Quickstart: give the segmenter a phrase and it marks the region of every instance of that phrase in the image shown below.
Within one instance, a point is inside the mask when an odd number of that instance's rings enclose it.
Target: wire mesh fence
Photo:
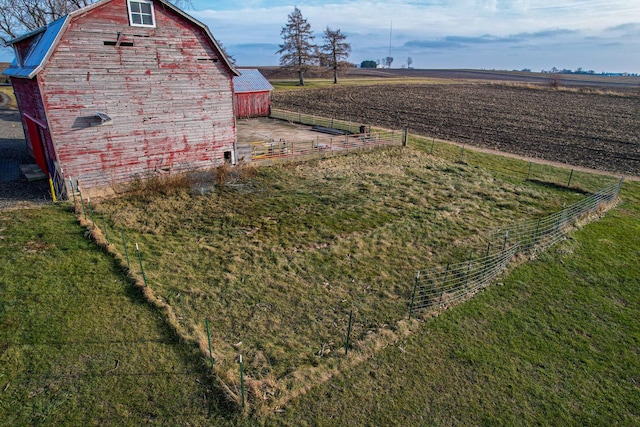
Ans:
[[[397,313],[398,318],[406,316],[406,308],[408,303],[410,317],[429,310],[438,310],[468,299],[493,282],[519,254],[543,249],[552,245],[561,239],[573,223],[589,213],[603,211],[618,198],[622,180],[605,188],[556,213],[542,218],[517,223],[488,231],[485,235],[486,255],[482,257],[421,270],[416,273],[410,302],[405,293],[401,298]],[[107,247],[112,246],[115,256],[119,257],[126,272],[147,290],[154,287],[153,279],[154,265],[144,258],[142,249],[133,241],[127,241],[124,230],[119,229],[100,212],[96,212],[91,200],[83,196],[77,182],[69,180],[70,195],[79,218],[84,218],[87,228],[103,237]],[[363,134],[334,136],[329,142],[337,147],[343,142],[361,138],[365,135],[384,135],[384,131],[368,129]],[[239,383],[222,381],[223,386],[228,389],[232,399],[240,405],[244,402]],[[350,339],[360,339],[358,329],[352,334],[352,314],[350,314],[343,355],[347,357],[350,347]],[[212,367],[208,372],[212,377],[221,372],[226,372],[217,361],[214,368],[213,353],[218,351],[215,347],[204,352]],[[284,143],[270,147],[274,150],[283,150],[291,153],[304,152],[304,147],[294,143]],[[403,132],[388,131],[387,136],[396,143],[402,143]],[[308,146],[311,151],[320,149],[317,140]],[[173,331],[179,336],[187,336],[179,327]],[[577,177],[571,174],[568,183],[577,182]],[[265,158],[270,155],[268,146],[263,148]],[[149,284],[145,273],[147,266],[151,275]],[[539,173],[539,179],[546,180],[546,175]],[[336,335],[336,342],[344,337]],[[320,354],[324,356],[324,343]],[[529,169],[527,178],[533,175]],[[248,361],[252,355],[245,355]],[[282,155],[281,151],[272,155]],[[349,127],[343,122],[340,126]]]
[[[279,158],[306,156],[321,154],[334,154],[347,153],[354,150],[360,150],[382,146],[402,144],[403,136],[401,132],[377,130],[356,134],[347,134],[336,136],[319,136],[312,140],[304,141],[265,141],[255,142],[251,144],[251,160],[256,161]]]
[[[363,127],[370,129],[370,126],[366,126],[362,124],[358,124],[348,121],[307,114],[299,112],[295,112],[279,109],[272,109],[270,116],[272,118],[314,126],[318,126],[345,131],[349,133],[365,133],[360,129]]]
[[[409,317],[418,311],[433,308],[443,307],[468,298],[491,283],[506,267],[519,250],[519,245],[516,244],[501,251],[476,260],[447,265],[445,268],[437,267],[427,270],[420,271],[416,273],[410,306]]]
[[[469,298],[488,285],[506,269],[510,262],[517,254],[546,249],[561,240],[575,222],[591,214],[604,212],[606,208],[616,201],[619,195],[623,180],[605,188],[560,211],[545,217],[494,229],[488,232],[487,256],[479,259],[460,262],[418,271],[415,276],[409,311],[409,317],[420,311],[431,309],[438,309]],[[499,250],[491,254],[491,248]]]
[[[276,119],[312,126],[324,135],[305,141],[259,141],[251,144],[251,161],[256,161],[292,157],[301,157],[322,154],[343,154],[352,151],[390,145],[406,145],[408,136],[407,130],[388,130],[336,119],[317,116],[277,109],[272,109],[270,117]]]

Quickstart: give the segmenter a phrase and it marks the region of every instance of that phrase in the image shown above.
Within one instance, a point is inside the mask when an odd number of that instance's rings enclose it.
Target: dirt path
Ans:
[[[556,167],[594,174],[610,176],[617,176],[626,180],[636,181],[640,181],[640,176],[626,174],[622,174],[615,172],[600,170],[558,162],[537,158],[533,158],[511,153],[469,145],[464,145],[464,149],[472,151],[482,153],[502,156],[534,163],[542,165],[548,165]],[[442,142],[462,147],[463,144],[457,142],[447,141],[439,139],[435,139],[435,141]]]

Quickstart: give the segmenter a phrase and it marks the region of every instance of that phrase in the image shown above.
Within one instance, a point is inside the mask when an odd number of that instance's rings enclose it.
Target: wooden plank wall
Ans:
[[[232,91],[232,75],[204,33],[190,22],[155,3],[156,28],[129,27],[126,0],[115,0],[74,19],[71,23],[41,76],[41,83],[54,142],[66,175],[79,180],[84,188],[109,186],[156,173],[171,173],[214,166],[223,162],[224,151],[232,151],[236,136]],[[113,119],[104,125],[94,116],[99,110]],[[120,46],[113,45],[118,39],[120,31]]]
[[[264,117],[268,117],[270,113],[270,94],[269,90],[264,92],[242,93],[235,93],[235,99],[236,117],[239,118]]]

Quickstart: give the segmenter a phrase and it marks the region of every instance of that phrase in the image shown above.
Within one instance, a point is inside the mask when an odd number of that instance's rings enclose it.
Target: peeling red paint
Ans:
[[[50,138],[55,144],[60,164],[69,178],[80,180],[85,188],[110,185],[160,170],[174,171],[210,167],[222,162],[226,151],[234,150],[235,134],[231,71],[220,61],[201,66],[197,58],[218,58],[218,53],[199,28],[156,2],[156,28],[129,27],[126,1],[113,0],[73,18],[40,76],[42,93],[38,92],[38,85],[25,80],[23,93],[19,97],[20,107],[28,109],[50,127]],[[122,33],[122,40],[133,41],[133,46],[104,45],[104,41],[114,40],[118,32]],[[96,115],[97,110],[106,114],[112,119],[104,123]]]

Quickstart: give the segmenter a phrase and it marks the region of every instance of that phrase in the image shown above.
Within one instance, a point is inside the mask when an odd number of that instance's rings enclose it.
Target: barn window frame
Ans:
[[[128,0],[127,3],[130,26],[140,27],[155,28],[156,24],[154,6],[153,2],[149,0]],[[148,10],[144,10],[144,5],[148,6]]]

